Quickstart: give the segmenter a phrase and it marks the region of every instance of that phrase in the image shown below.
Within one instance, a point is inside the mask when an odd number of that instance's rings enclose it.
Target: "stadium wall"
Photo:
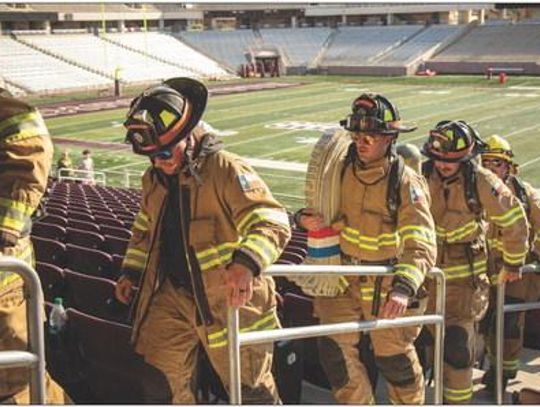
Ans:
[[[502,62],[498,61],[486,62],[473,62],[451,61],[426,61],[426,68],[437,71],[438,73],[445,74],[482,74],[486,73],[488,68],[519,68],[523,69],[522,74],[529,75],[540,75],[540,64],[533,62]]]

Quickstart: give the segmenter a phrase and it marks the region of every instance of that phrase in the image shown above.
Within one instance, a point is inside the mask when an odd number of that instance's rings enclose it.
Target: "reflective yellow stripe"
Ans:
[[[415,265],[411,264],[400,263],[396,265],[394,275],[401,276],[405,278],[413,283],[416,289],[421,286],[424,280],[424,275]]]
[[[35,264],[33,252],[33,248],[29,237],[26,238],[22,239],[19,242],[18,252],[13,256],[25,262],[31,266],[35,268]],[[4,288],[13,283],[21,278],[19,274],[10,272],[0,272],[0,289]]]
[[[463,401],[472,398],[473,392],[473,388],[472,386],[466,389],[455,389],[447,388],[445,387],[443,391],[444,393],[444,397],[446,400],[453,401]]]
[[[379,250],[382,246],[397,246],[399,241],[399,236],[397,232],[393,233],[387,233],[381,234],[375,237],[371,237],[362,235],[361,236],[359,231],[355,229],[349,227],[345,227],[341,232],[341,236],[346,240],[358,246],[358,247],[366,250],[375,251]]]
[[[234,250],[238,247],[238,243],[228,242],[222,244],[196,253],[196,256],[199,262],[202,272],[216,267],[223,266],[227,264],[231,261]]]
[[[123,266],[128,266],[135,269],[140,270],[144,270],[146,263],[147,257],[147,253],[142,250],[134,248],[128,248],[124,257]]]
[[[339,288],[341,292],[345,292],[349,285],[349,283],[347,279],[343,276],[340,276],[339,281]]]
[[[445,275],[447,281],[459,278],[470,277],[468,276],[477,275],[483,273],[487,271],[487,259],[483,259],[473,263],[473,273],[471,274],[470,268],[469,264],[448,267],[446,268],[443,267],[442,269]]]
[[[491,216],[490,218],[493,222],[499,226],[506,227],[510,226],[520,219],[524,217],[522,208],[519,204],[514,207],[508,211],[501,215],[495,216]]]
[[[2,141],[10,143],[32,137],[41,136],[48,136],[49,134],[42,116],[36,111],[28,113],[28,112],[16,115],[9,118],[0,123],[0,133],[2,136]]]
[[[20,233],[25,226],[29,224],[31,216],[35,209],[35,208],[22,202],[0,197],[0,226],[2,226]]]
[[[503,249],[503,243],[501,240],[494,238],[492,239],[488,239],[488,244],[489,248],[493,250],[497,250],[502,251]]]
[[[284,211],[276,209],[264,208],[257,208],[247,214],[242,220],[240,220],[237,226],[238,229],[241,234],[247,234],[249,230],[255,223],[262,222],[267,222],[275,224],[282,226],[289,227],[289,220],[288,215]]]
[[[259,235],[251,234],[245,240],[241,242],[241,245],[247,248],[254,253],[261,259],[261,263],[263,267],[267,267],[273,263],[279,256],[279,254],[273,243],[265,237]]]
[[[454,243],[475,232],[479,229],[479,225],[476,220],[472,220],[463,226],[455,230],[449,231],[440,226],[436,226],[436,232],[438,239],[445,240],[449,243]]]
[[[505,263],[512,265],[520,265],[525,263],[526,257],[529,251],[525,251],[520,253],[509,253],[508,251],[504,250],[503,251],[503,259]]]
[[[268,312],[264,316],[253,323],[250,326],[240,329],[240,332],[246,332],[268,330],[275,328],[278,326],[275,313],[275,309],[273,308]],[[217,332],[207,335],[208,340],[209,344],[209,348],[217,348],[222,347],[227,345],[227,333],[229,329],[225,328]]]
[[[148,221],[149,219],[147,215],[140,210],[137,215],[134,221],[133,226],[133,227],[138,229],[142,231],[147,231],[148,229]]]
[[[404,244],[406,240],[412,239],[412,240],[425,242],[429,244],[435,244],[435,237],[430,229],[426,227],[420,226],[415,226],[409,225],[399,229],[399,233],[401,237],[402,244]]]

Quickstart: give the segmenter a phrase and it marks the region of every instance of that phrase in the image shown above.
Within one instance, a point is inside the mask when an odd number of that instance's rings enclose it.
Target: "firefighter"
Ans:
[[[540,227],[540,198],[534,188],[520,179],[517,175],[519,166],[513,161],[514,154],[508,141],[497,135],[492,135],[486,141],[487,149],[481,156],[483,166],[489,169],[504,182],[523,205],[529,222],[529,233],[530,251],[526,262],[537,262],[540,254],[540,243],[536,234]],[[525,312],[505,314],[505,321],[503,371],[503,383],[505,387],[508,379],[516,377],[519,363],[519,354],[522,348]],[[521,280],[508,283],[505,289],[505,303],[516,303],[537,300],[540,296],[540,276],[528,273]],[[501,230],[493,224],[488,231],[489,261],[489,273],[494,282],[499,271],[503,266],[503,256],[501,236]],[[490,360],[490,368],[482,380],[489,390],[494,390],[495,385],[494,366],[495,342],[494,331],[494,310],[490,309],[490,318],[486,317],[491,329],[488,333],[487,349]],[[491,291],[491,305],[495,306],[496,290]]]
[[[416,129],[402,124],[397,108],[387,98],[378,94],[363,94],[354,100],[351,114],[340,123],[348,132],[343,134],[351,139],[339,187],[340,207],[330,227],[339,234],[339,250],[342,265],[392,265],[395,270],[392,276],[376,277],[367,276],[345,277],[342,293],[332,297],[316,297],[314,301],[315,312],[322,323],[335,323],[359,320],[371,320],[423,314],[427,302],[423,285],[426,272],[434,265],[436,254],[434,223],[429,209],[430,199],[425,182],[395,154],[395,142],[400,132],[408,132]],[[413,343],[421,328],[417,326],[402,328],[378,330],[370,332],[377,368],[387,381],[390,401],[395,404],[420,404],[424,402],[424,383],[421,366]],[[366,367],[360,359],[358,346],[363,333],[351,333],[319,338],[318,345],[321,362],[330,382],[334,396],[339,403],[366,404],[375,402]],[[295,215],[298,224],[311,232],[326,228],[321,213],[307,207]]]
[[[444,369],[444,399],[447,404],[470,403],[473,394],[472,373],[474,358],[475,324],[484,314],[487,308],[489,285],[487,274],[487,254],[485,230],[486,223],[497,225],[501,232],[501,251],[503,255],[503,266],[499,274],[500,281],[514,281],[520,277],[519,270],[525,261],[528,245],[528,226],[523,208],[507,187],[490,171],[478,165],[475,158],[484,147],[476,131],[464,121],[445,121],[438,123],[430,133],[422,151],[429,159],[423,166],[423,172],[427,180],[432,199],[432,211],[436,226],[437,242],[437,266],[444,271],[446,279],[446,299]],[[435,299],[433,294],[428,309],[432,309]]]
[[[291,236],[287,212],[272,196],[268,188],[255,171],[237,156],[222,150],[221,142],[197,125],[205,109],[208,91],[202,83],[188,78],[174,78],[146,90],[132,101],[125,125],[134,153],[149,157],[152,165],[144,174],[141,208],[132,227],[133,232],[122,267],[123,274],[118,281],[116,295],[125,304],[131,299],[133,286],[139,286],[135,307],[132,338],[136,351],[165,374],[172,394],[171,401],[176,404],[195,403],[194,384],[197,350],[200,342],[226,388],[229,383],[229,358],[227,348],[227,306],[240,307],[240,328],[245,332],[277,328],[275,288],[272,278],[264,275],[264,270],[276,260]],[[278,403],[279,399],[271,372],[273,344],[241,347],[243,401],[247,403]]]
[[[37,109],[13,97],[5,88],[0,77],[0,255],[12,256],[22,260],[34,267],[34,255],[30,237],[31,219],[46,189],[48,175],[52,161],[53,147],[46,125]],[[0,351],[27,350],[27,328],[25,290],[22,279],[18,274],[0,271]],[[0,402],[22,404],[28,404],[30,400],[28,383],[29,373],[27,368],[1,368],[0,373]],[[63,390],[46,374],[47,403],[62,404],[70,401]]]

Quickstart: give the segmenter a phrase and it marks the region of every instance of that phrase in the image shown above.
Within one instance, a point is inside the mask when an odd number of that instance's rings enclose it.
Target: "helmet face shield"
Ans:
[[[461,121],[442,121],[437,124],[436,128],[431,130],[429,134],[428,140],[424,145],[422,153],[432,159],[447,162],[460,162],[470,160],[479,153],[483,146],[475,130],[465,122]]]
[[[149,88],[133,100],[124,125],[127,131],[125,140],[132,144],[133,150],[136,154],[153,156],[170,148],[189,135],[201,118],[206,106],[208,91],[201,82],[188,78],[174,78],[166,81],[162,84]]]
[[[415,130],[416,126],[407,127],[401,124],[398,110],[391,102],[382,95],[372,94],[364,94],[354,100],[352,106],[352,114],[348,115],[345,119],[340,121],[340,125],[350,132],[359,132],[395,136],[402,132],[410,132]]]

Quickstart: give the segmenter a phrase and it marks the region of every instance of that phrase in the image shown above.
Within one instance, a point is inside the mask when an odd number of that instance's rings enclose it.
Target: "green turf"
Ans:
[[[510,77],[507,85],[499,85],[496,79],[489,81],[479,76],[450,76],[430,78],[395,78],[306,76],[278,78],[279,81],[304,82],[303,86],[281,89],[211,97],[204,119],[220,131],[234,131],[238,133],[222,138],[229,150],[247,157],[307,163],[314,142],[319,135],[318,131],[304,129],[294,130],[268,128],[271,124],[291,121],[336,123],[349,112],[351,101],[365,90],[383,93],[399,107],[403,120],[416,122],[419,127],[417,131],[402,135],[399,139],[420,145],[426,140],[428,130],[442,119],[463,119],[475,124],[483,138],[495,133],[508,137],[513,146],[517,161],[523,164],[522,177],[538,188],[537,176],[540,172],[540,158],[536,162],[540,127],[538,116],[540,109],[540,77]],[[54,137],[71,138],[75,140],[123,142],[124,132],[121,126],[126,109],[115,110],[49,119],[47,123]],[[119,151],[95,146],[93,150],[97,169],[113,169],[108,174],[109,184],[120,185],[124,180],[126,171],[138,175],[148,165],[147,160],[133,155],[128,149]],[[280,200],[292,210],[303,205],[303,174],[298,172],[259,168],[260,173]],[[67,146],[78,160],[83,147],[58,144],[56,154]],[[137,186],[137,176],[133,176],[130,181]],[[534,87],[530,89],[515,89],[514,86]]]

